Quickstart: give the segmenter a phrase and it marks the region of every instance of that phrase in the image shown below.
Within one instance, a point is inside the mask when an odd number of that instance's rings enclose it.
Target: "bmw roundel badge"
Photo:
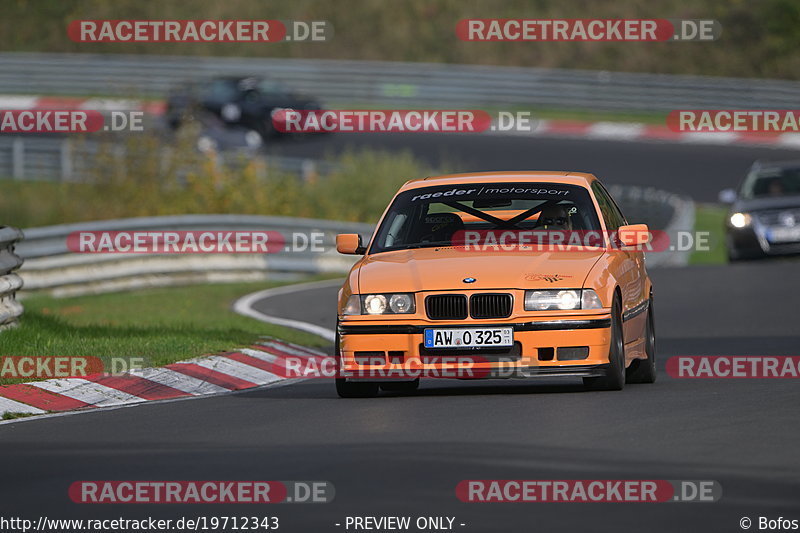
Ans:
[[[474,283],[476,280],[476,278],[471,277],[467,277],[463,279],[464,284],[465,283]]]

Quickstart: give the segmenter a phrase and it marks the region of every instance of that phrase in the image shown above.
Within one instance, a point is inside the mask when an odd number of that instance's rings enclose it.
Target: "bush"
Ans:
[[[143,216],[189,214],[248,214],[292,216],[350,221],[375,222],[398,187],[407,180],[431,174],[409,152],[395,153],[368,150],[350,151],[326,159],[334,169],[330,174],[303,179],[291,173],[274,171],[260,158],[236,157],[223,162],[217,156],[199,153],[194,147],[193,137],[186,135],[167,147],[159,137],[131,136],[124,142],[122,151],[113,143],[104,144],[88,164],[88,179],[83,183],[6,182],[5,192],[0,198],[0,207],[4,224],[25,227],[84,221]]]

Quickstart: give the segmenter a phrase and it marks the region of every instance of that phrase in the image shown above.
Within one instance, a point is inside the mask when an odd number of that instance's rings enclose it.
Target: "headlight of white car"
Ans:
[[[750,225],[752,221],[752,216],[748,213],[737,212],[730,215],[729,220],[730,225],[736,228],[743,228]]]
[[[524,308],[527,311],[564,310],[589,309],[597,309],[602,308],[602,304],[598,296],[594,290],[590,289],[543,289],[539,290],[525,290]]]

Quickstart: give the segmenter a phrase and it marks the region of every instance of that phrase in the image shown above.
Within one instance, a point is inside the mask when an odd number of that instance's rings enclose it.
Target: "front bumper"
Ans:
[[[768,256],[776,256],[800,254],[800,242],[771,242],[767,237],[767,229],[755,221],[751,226],[740,228],[727,227],[727,244],[731,258],[736,259],[753,259]]]
[[[589,377],[603,375],[609,362],[610,327],[611,323],[610,314],[606,312],[583,316],[547,317],[547,319],[485,322],[471,321],[439,323],[419,320],[407,322],[391,321],[348,320],[343,316],[338,331],[341,355],[340,376],[355,381],[391,380],[402,381],[420,377],[470,379],[525,378],[555,376]],[[512,327],[514,331],[514,346],[510,348],[452,348],[430,349],[424,347],[423,333],[426,328],[471,328],[484,327]]]

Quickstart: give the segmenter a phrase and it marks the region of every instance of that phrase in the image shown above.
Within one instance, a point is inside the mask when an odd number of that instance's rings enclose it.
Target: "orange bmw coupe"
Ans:
[[[337,250],[342,254],[360,254],[339,293],[335,356],[337,360],[336,390],[341,397],[370,397],[382,390],[415,390],[423,378],[486,379],[567,376],[583,378],[584,387],[594,390],[621,390],[626,383],[653,383],[656,378],[652,282],[646,273],[643,250],[651,238],[646,224],[631,225],[595,175],[573,172],[492,172],[448,175],[410,181],[401,187],[384,213],[370,242],[364,245],[359,234],[337,235]]]

